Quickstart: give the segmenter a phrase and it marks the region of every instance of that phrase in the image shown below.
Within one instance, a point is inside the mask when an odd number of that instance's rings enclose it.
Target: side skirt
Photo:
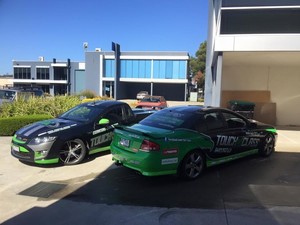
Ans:
[[[253,149],[255,150],[250,150],[246,152],[236,154],[229,156],[228,156],[221,158],[215,159],[207,158],[206,164],[208,168],[212,166],[221,164],[227,162],[242,158],[251,155],[258,154],[258,149]]]
[[[107,147],[98,148],[94,149],[90,151],[89,150],[89,155],[101,152],[105,151],[110,150],[110,146],[105,146]]]

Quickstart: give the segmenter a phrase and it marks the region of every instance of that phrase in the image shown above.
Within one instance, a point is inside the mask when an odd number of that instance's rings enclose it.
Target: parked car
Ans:
[[[140,100],[149,95],[150,94],[146,91],[141,91],[137,94],[137,98],[136,96],[137,100]]]
[[[46,164],[62,162],[63,164],[70,165],[77,164],[83,161],[86,155],[88,155],[103,151],[108,150],[112,139],[114,127],[119,124],[130,125],[139,121],[154,112],[142,109],[132,110],[127,103],[115,101],[95,101],[81,104],[67,111],[57,118],[38,122],[32,124],[24,127],[16,132],[12,139],[11,150],[12,155],[22,161],[27,161],[39,164]]]
[[[167,104],[167,102],[163,96],[146,96],[137,104],[136,108],[140,108],[157,109],[162,109],[168,107]]]
[[[137,171],[143,175],[148,176],[153,176],[171,174],[177,174],[181,177],[188,179],[194,179],[200,176],[205,168],[244,157],[253,154],[259,154],[263,156],[270,156],[274,150],[277,137],[277,131],[273,126],[267,125],[247,118],[228,109],[216,108],[208,108],[200,106],[178,106],[164,109],[155,113],[136,124],[132,126],[118,127],[114,132],[114,136],[111,146],[111,153],[116,164],[121,165]]]
[[[22,87],[9,87],[11,88],[4,89],[0,89],[0,105],[4,103],[5,102],[12,102],[16,100],[21,97],[27,99],[30,97],[35,96],[40,97],[44,95],[44,94],[43,90],[39,88],[27,87],[28,88]]]

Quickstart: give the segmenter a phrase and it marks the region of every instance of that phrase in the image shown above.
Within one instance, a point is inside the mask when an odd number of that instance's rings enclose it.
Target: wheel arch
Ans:
[[[181,174],[181,169],[183,165],[183,163],[186,158],[191,152],[195,151],[199,151],[202,155],[204,159],[204,165],[203,169],[204,171],[207,167],[207,163],[206,162],[207,156],[205,152],[208,149],[206,149],[199,147],[195,147],[185,152],[185,153],[181,158],[180,156],[180,161],[178,162],[177,171],[177,176],[182,177]]]

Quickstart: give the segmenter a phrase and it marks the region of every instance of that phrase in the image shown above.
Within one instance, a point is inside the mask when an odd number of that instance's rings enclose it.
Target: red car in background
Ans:
[[[137,108],[144,108],[155,109],[159,110],[167,107],[167,103],[164,97],[162,96],[147,96],[142,99],[138,103],[136,107]]]

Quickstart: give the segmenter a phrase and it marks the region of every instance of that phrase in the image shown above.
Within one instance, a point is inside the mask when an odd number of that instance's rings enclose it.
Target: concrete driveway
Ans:
[[[208,169],[201,178],[191,182],[184,182],[179,180],[174,176],[152,177],[143,177],[125,168],[113,165],[109,152],[89,158],[85,163],[73,166],[35,166],[21,163],[10,155],[10,145],[11,137],[0,137],[1,148],[0,155],[1,160],[0,169],[0,224],[89,224],[152,224],[170,224],[174,225],[181,224],[231,224],[264,224],[299,224],[300,218],[300,129],[293,127],[280,127],[276,151],[270,158],[250,157],[237,161]]]

